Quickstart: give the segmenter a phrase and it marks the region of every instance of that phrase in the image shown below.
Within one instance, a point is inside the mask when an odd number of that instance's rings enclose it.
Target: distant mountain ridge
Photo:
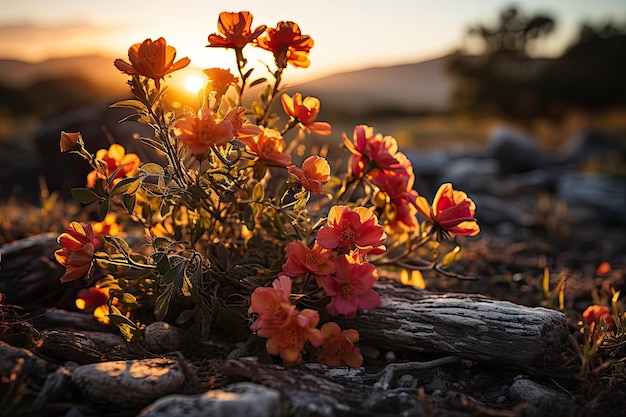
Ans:
[[[358,113],[386,108],[411,112],[420,111],[444,111],[448,108],[448,99],[452,86],[452,80],[445,70],[445,61],[447,56],[418,63],[371,68],[331,75],[286,87],[288,93],[300,92],[305,96],[315,96],[322,101],[323,109],[348,113]],[[128,93],[128,86],[123,82],[126,78],[113,65],[113,58],[95,55],[51,59],[37,63],[33,63],[7,59],[0,59],[0,85],[16,87],[26,87],[39,79],[79,76],[94,84],[98,89],[110,96],[117,96]]]

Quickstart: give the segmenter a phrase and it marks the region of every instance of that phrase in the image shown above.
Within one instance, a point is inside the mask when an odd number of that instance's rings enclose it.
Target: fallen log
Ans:
[[[462,358],[512,367],[532,368],[556,362],[566,346],[568,335],[565,315],[561,312],[539,307],[532,308],[475,294],[434,293],[403,285],[391,279],[381,279],[374,287],[381,297],[381,305],[374,310],[360,312],[355,319],[340,320],[341,328],[353,328],[359,331],[361,343],[394,351],[408,351],[430,353],[452,354]]]

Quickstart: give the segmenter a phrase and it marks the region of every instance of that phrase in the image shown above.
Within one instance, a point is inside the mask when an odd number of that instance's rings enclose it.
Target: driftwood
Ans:
[[[381,296],[382,305],[372,310],[359,313],[355,319],[341,321],[342,328],[353,328],[358,330],[363,343],[390,350],[451,354],[467,359],[507,366],[524,368],[540,366],[557,360],[566,345],[568,334],[565,315],[560,312],[543,308],[531,308],[505,301],[501,301],[479,295],[463,294],[437,294],[405,286],[391,280],[381,280],[374,287]]]

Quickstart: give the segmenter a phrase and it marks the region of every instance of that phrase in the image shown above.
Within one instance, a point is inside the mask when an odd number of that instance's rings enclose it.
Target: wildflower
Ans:
[[[480,229],[474,216],[475,212],[475,204],[464,192],[453,189],[451,183],[445,183],[440,186],[435,196],[431,208],[425,198],[421,196],[417,198],[416,203],[418,211],[432,223],[436,229],[438,233],[453,234],[463,236],[473,236],[479,233]]]
[[[93,230],[95,236],[100,237],[107,235],[108,236],[116,236],[119,232],[120,228],[118,223],[117,223],[115,214],[109,212],[102,221],[94,223],[92,226]]]
[[[269,337],[273,335],[275,331],[287,324],[293,315],[297,313],[294,306],[290,303],[289,298],[291,291],[291,278],[286,275],[282,275],[274,281],[272,287],[259,287],[252,293],[249,313],[256,312],[259,316],[255,322],[250,326],[251,330],[256,331],[261,337]]]
[[[62,249],[57,250],[54,254],[57,261],[66,268],[66,273],[60,278],[61,282],[68,282],[77,280],[85,276],[89,271],[91,267],[96,245],[91,224],[87,223],[71,222],[67,230],[58,237],[57,242],[62,245]]]
[[[302,35],[299,27],[296,23],[289,21],[280,21],[274,29],[268,29],[264,37],[257,39],[256,45],[273,53],[277,67],[285,69],[288,63],[296,67],[306,68],[311,64],[307,56],[314,44],[313,39],[308,35]]]
[[[412,230],[418,228],[416,199],[419,197],[418,193],[412,189],[414,178],[412,167],[406,170],[390,171],[378,170],[371,180],[388,196],[384,200],[384,205],[383,210],[389,222],[387,226],[390,230],[404,229],[405,230]]]
[[[96,287],[91,287],[89,288],[83,289],[78,292],[76,301],[75,302],[76,306],[80,309],[88,312],[92,312],[98,307],[104,305],[108,302],[109,298],[109,293],[108,289],[104,288]]]
[[[284,273],[292,277],[296,277],[301,276],[307,273],[311,273],[317,276],[324,276],[335,272],[334,251],[323,247],[319,243],[315,242],[313,248],[309,248],[303,241],[297,240],[288,244],[285,248],[288,258],[282,269]]]
[[[356,368],[361,366],[363,362],[363,358],[358,347],[353,344],[359,341],[358,331],[351,329],[342,331],[339,325],[334,322],[328,322],[323,325],[320,330],[325,339],[322,345],[322,349],[318,355],[318,362],[330,366],[346,366]]]
[[[61,134],[60,145],[60,149],[62,153],[73,152],[80,152],[84,147],[82,136],[80,132],[68,132],[62,131]]]
[[[121,59],[115,59],[114,64],[117,69],[129,75],[140,75],[154,80],[157,90],[160,86],[160,80],[170,73],[188,66],[191,61],[186,57],[174,62],[176,55],[176,48],[166,44],[166,40],[161,37],[154,41],[147,39],[141,43],[137,43],[131,46],[128,51],[129,63]]]
[[[325,158],[313,155],[307,158],[303,163],[301,168],[291,165],[293,166],[288,167],[288,172],[296,177],[301,186],[306,190],[316,195],[329,194],[331,193],[322,191],[323,186],[327,183],[330,177],[330,166]]]
[[[261,128],[261,132],[255,136],[237,138],[246,144],[250,152],[256,154],[265,164],[284,167],[291,165],[291,156],[285,152],[286,144],[278,130],[270,128]]]
[[[591,326],[593,331],[596,332],[600,329],[601,322],[604,322],[606,325],[608,330],[613,331],[615,330],[616,326],[615,320],[612,315],[610,310],[608,306],[595,305],[591,305],[582,313],[582,317],[585,323],[589,326]]]
[[[354,247],[358,249],[359,253],[364,254],[370,253],[377,254],[384,252],[385,248],[383,244],[387,236],[382,226],[378,224],[378,219],[374,213],[365,207],[358,207],[353,210],[346,206],[333,206],[329,212],[327,223],[318,231],[317,240],[322,246],[332,249],[337,248],[342,248],[349,250]]]
[[[212,91],[216,92],[217,97],[222,97],[226,92],[231,85],[235,85],[238,83],[239,79],[232,74],[229,69],[213,68],[203,69],[203,73],[209,78],[209,83],[208,87]]]
[[[325,122],[316,122],[315,119],[316,119],[320,109],[320,103],[319,99],[310,96],[303,99],[301,93],[295,93],[292,99],[288,94],[283,94],[281,97],[281,102],[285,113],[301,126],[304,129],[308,132],[312,132],[321,135],[326,136],[331,134],[331,127],[329,123]]]
[[[319,312],[309,309],[305,309],[295,315],[290,317],[290,319],[286,324],[275,331],[268,339],[266,343],[267,352],[272,355],[280,355],[287,364],[297,364],[301,362],[301,353],[307,340],[314,346],[320,346],[324,340],[320,330],[316,328],[319,322]]]
[[[253,16],[249,11],[241,11],[239,12],[221,12],[218,19],[218,32],[221,34],[211,34],[208,38],[209,45],[206,47],[216,47],[229,48],[241,51],[244,46],[258,38],[266,30],[266,25],[260,25],[251,32],[251,27]]]
[[[375,169],[390,170],[406,169],[411,164],[407,157],[398,151],[398,145],[396,139],[391,136],[384,136],[379,133],[374,135],[374,129],[366,125],[359,125],[354,128],[352,141],[343,133],[343,143],[352,154],[348,165],[353,176],[358,178]]]
[[[325,292],[332,298],[326,309],[333,315],[343,315],[347,318],[353,318],[359,309],[372,309],[380,305],[380,297],[372,288],[374,283],[378,278],[378,274],[374,265],[367,262],[361,263],[354,255],[339,255],[336,260],[336,269],[335,273],[324,278],[322,282]]]
[[[184,114],[178,118],[174,124],[174,135],[186,145],[195,155],[202,155],[214,146],[221,146],[225,145],[236,136],[240,134],[253,134],[261,130],[255,125],[244,125],[245,120],[242,115],[246,112],[244,107],[235,107],[229,111],[227,115],[222,119],[218,119],[213,111],[208,108],[203,108],[199,110],[197,115]],[[250,132],[247,131],[254,126]]]
[[[124,147],[118,144],[112,144],[108,150],[102,148],[96,152],[95,159],[99,168],[90,172],[87,177],[87,186],[92,188],[95,184],[97,179],[105,180],[114,174],[112,183],[114,184],[123,178],[133,176],[138,170],[140,162],[139,157],[133,153],[126,153]]]

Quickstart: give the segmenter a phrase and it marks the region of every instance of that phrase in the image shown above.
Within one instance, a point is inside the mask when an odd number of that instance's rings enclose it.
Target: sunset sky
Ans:
[[[626,0],[527,0],[515,2],[500,0],[436,0],[432,1],[412,0],[320,0],[309,2],[289,0],[248,1],[180,0],[171,1],[157,0],[22,0],[4,2],[0,16],[0,58],[11,58],[35,61],[67,55],[98,54],[125,57],[129,46],[144,39],[162,36],[178,50],[178,57],[190,56],[193,65],[201,67],[232,66],[232,52],[205,48],[208,34],[216,31],[216,22],[220,11],[249,10],[254,16],[253,25],[266,24],[272,28],[279,20],[292,20],[299,24],[303,33],[311,35],[316,43],[310,55],[312,64],[308,70],[291,69],[289,75],[294,79],[314,78],[332,73],[368,67],[412,63],[442,56],[461,46],[468,25],[495,22],[500,11],[513,3],[525,14],[545,13],[554,17],[557,23],[556,31],[537,53],[544,55],[558,54],[576,35],[581,22],[604,22],[610,20],[619,25],[626,25]],[[268,52],[252,50],[259,53],[257,57],[271,64]]]

